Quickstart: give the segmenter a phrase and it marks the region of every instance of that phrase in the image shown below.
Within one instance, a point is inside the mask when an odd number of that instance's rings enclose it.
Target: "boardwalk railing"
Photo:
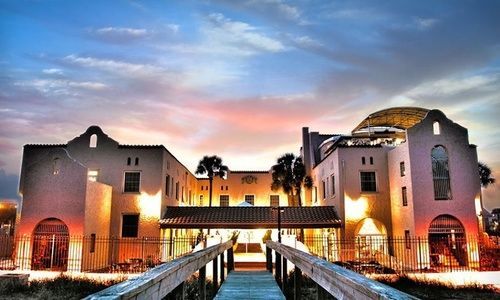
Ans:
[[[225,277],[224,268],[224,252],[227,251],[227,273],[234,270],[233,241],[229,241],[209,247],[200,251],[189,254],[154,268],[139,276],[120,283],[84,298],[88,300],[101,299],[111,300],[116,299],[162,299],[166,297],[175,289],[180,286],[194,273],[199,270],[199,275],[200,299],[205,299],[205,289],[206,265],[212,261],[214,290],[218,289],[219,276],[218,271],[218,265],[220,261],[220,282],[222,283]]]
[[[418,299],[412,296],[393,288],[370,279],[362,275],[296,249],[276,242],[268,241],[266,244],[267,269],[271,272],[273,271],[272,256],[272,251],[275,250],[275,278],[284,291],[287,285],[287,261],[295,265],[294,275],[294,291],[295,299],[300,299],[300,290],[302,273],[306,275],[315,282],[326,292],[338,299]]]

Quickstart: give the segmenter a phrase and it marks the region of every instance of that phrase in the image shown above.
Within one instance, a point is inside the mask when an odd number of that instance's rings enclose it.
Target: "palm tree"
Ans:
[[[287,153],[277,159],[277,163],[272,168],[272,182],[271,189],[274,191],[281,189],[288,195],[289,202],[289,206],[302,206],[301,196],[302,186],[308,188],[308,189],[312,187],[312,180],[310,176],[306,175],[305,167],[300,157],[295,157],[295,155],[291,153]],[[294,200],[297,199],[297,202]]]
[[[212,205],[212,192],[213,178],[216,177],[224,178],[229,170],[228,167],[222,164],[222,159],[215,155],[211,156],[205,156],[200,160],[195,173],[198,175],[204,175],[206,174],[209,180],[209,207],[213,206]]]
[[[492,171],[485,163],[479,162],[478,161],[479,179],[480,177],[481,186],[485,188],[491,184],[494,184],[496,180],[495,179],[495,178],[491,176]]]

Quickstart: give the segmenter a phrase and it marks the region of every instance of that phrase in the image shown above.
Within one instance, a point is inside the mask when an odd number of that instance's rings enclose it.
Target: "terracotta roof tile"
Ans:
[[[168,206],[163,219],[159,221],[162,228],[221,228],[242,229],[273,228],[277,228],[277,210],[270,207],[180,207]],[[281,224],[281,228],[323,228],[340,227],[341,222],[334,206],[317,206],[315,207],[282,207]]]

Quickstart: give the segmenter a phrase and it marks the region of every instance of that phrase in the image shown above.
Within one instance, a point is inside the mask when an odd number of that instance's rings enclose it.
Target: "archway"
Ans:
[[[68,227],[61,220],[54,218],[48,218],[40,222],[36,227],[33,232],[32,270],[39,270],[66,271],[67,269],[68,252],[69,244],[69,234]]]
[[[355,233],[356,239],[356,249],[357,255],[360,260],[377,260],[378,256],[385,254],[387,254],[388,250],[387,243],[387,232],[386,228],[384,224],[378,220],[371,218],[365,218],[358,223],[356,227]]]
[[[428,233],[430,252],[431,267],[441,267],[467,266],[467,247],[465,235],[465,230],[461,222],[453,216],[445,214],[437,217],[430,223]]]

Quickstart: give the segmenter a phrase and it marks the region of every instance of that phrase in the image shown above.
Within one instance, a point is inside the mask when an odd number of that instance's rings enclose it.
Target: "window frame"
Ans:
[[[403,161],[401,162],[400,163],[400,177],[404,177],[406,175],[406,171],[405,162]]]
[[[402,206],[406,207],[407,205],[408,207],[408,199],[407,192],[407,188],[408,187],[404,186],[402,187],[401,188],[402,202]]]
[[[139,228],[140,218],[140,214],[134,213],[124,213],[126,214],[122,214],[121,223],[121,237],[124,238],[137,238],[139,235]],[[135,230],[136,231],[132,231],[133,234],[135,232],[135,236],[132,234],[127,234],[125,237],[124,233],[124,230],[125,226],[130,227],[133,225],[125,225],[125,217],[132,217],[132,216],[136,217],[137,221],[137,224],[133,226],[136,226]]]
[[[244,197],[244,201],[252,205],[253,207],[255,204],[255,195],[253,194],[245,194]],[[250,197],[252,197],[252,201],[251,203],[247,201],[247,196]]]
[[[230,205],[229,206],[230,201],[230,197],[229,194],[220,194],[219,197],[219,206],[222,207],[229,207]],[[223,199],[224,201],[224,204],[226,204],[226,200],[227,201],[227,205],[222,205],[223,203]],[[224,199],[223,198],[221,197],[224,197]]]
[[[361,193],[374,193],[378,192],[378,188],[377,183],[378,182],[377,177],[377,172],[375,171],[365,170],[361,170],[360,172],[359,170],[360,185],[360,189]],[[373,173],[373,181],[374,189],[365,189],[363,183],[365,183],[366,185],[367,182],[363,180],[363,174],[366,173]],[[370,182],[369,182],[370,184],[372,183]]]
[[[278,194],[271,194],[269,198],[270,202],[270,207],[276,207],[280,206],[280,198]],[[275,203],[276,199],[277,201],[277,205],[273,205],[273,199]],[[274,200],[273,198],[274,196]]]
[[[123,193],[128,193],[135,194],[140,193],[141,188],[142,172],[140,171],[124,171],[123,186]],[[137,190],[127,190],[127,174],[135,174],[135,173],[139,174],[139,181],[138,185]]]

